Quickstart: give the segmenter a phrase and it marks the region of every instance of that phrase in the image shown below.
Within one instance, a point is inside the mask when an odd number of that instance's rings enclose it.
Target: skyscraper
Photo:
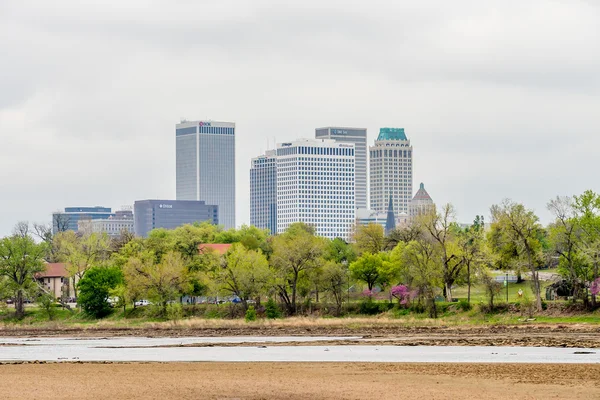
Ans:
[[[435,206],[432,199],[424,187],[422,182],[419,189],[413,198],[410,204],[409,211],[409,216],[412,221],[418,216],[426,214],[435,210]]]
[[[192,200],[203,201],[207,204],[218,206],[219,214],[219,223],[227,229],[235,227],[235,123],[211,121],[183,121],[176,125],[176,200]]]
[[[337,237],[349,240],[354,223],[356,210],[354,181],[355,165],[355,151],[353,143],[337,143],[333,140],[323,139],[304,140],[278,144],[276,161],[277,175],[277,233],[283,233],[293,222],[304,222],[314,227],[317,235],[333,239]]]
[[[367,208],[367,130],[363,128],[326,127],[322,128],[317,128],[314,136],[318,139],[333,139],[337,142],[342,143],[353,143],[355,146],[355,202],[356,208]]]
[[[379,212],[385,212],[391,195],[393,202],[394,215],[398,216],[402,213],[408,214],[410,201],[412,196],[412,188],[413,174],[412,165],[413,149],[402,128],[381,128],[374,146],[369,146],[370,158],[370,209]]]
[[[277,210],[277,184],[276,161],[276,150],[271,150],[262,155],[251,160],[250,179],[250,224],[262,229],[269,229],[272,234],[277,232],[276,214]]]

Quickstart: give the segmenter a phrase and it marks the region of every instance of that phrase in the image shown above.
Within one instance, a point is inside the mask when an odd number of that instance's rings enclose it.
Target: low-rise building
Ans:
[[[215,225],[219,225],[219,210],[217,205],[208,205],[204,201],[184,200],[141,200],[134,203],[134,228],[136,236],[146,237],[151,230],[158,228],[173,229],[186,224],[192,224],[196,222],[203,222],[207,221]]]
[[[56,299],[74,297],[74,290],[72,286],[72,282],[69,280],[67,270],[66,271],[67,264],[63,263],[46,263],[45,266],[46,267],[45,271],[36,275],[38,281],[47,292],[54,295]]]

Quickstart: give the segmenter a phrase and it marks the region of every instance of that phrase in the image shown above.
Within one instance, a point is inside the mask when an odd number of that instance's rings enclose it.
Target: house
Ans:
[[[37,280],[49,293],[53,294],[56,298],[60,298],[64,296],[69,297],[73,296],[73,290],[69,281],[68,274],[66,270],[66,263],[45,263],[46,270],[43,272],[36,275]]]
[[[205,254],[209,252],[213,251],[220,255],[225,255],[232,245],[233,244],[215,244],[207,243],[205,244],[200,244],[198,245],[198,249],[200,254]]]

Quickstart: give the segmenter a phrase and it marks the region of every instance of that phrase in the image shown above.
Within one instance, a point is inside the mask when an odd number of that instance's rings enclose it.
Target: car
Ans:
[[[135,302],[135,306],[147,306],[153,304],[147,300],[139,300]]]

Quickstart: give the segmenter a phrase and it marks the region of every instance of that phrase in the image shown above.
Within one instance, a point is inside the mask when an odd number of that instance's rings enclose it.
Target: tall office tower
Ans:
[[[272,234],[277,232],[276,214],[277,196],[276,155],[276,150],[269,150],[265,154],[251,160],[250,179],[250,224],[262,229],[269,229]]]
[[[367,130],[363,128],[324,127],[316,129],[315,133],[316,139],[333,139],[337,142],[342,143],[353,143],[355,146],[355,199],[356,208],[368,208],[367,195]]]
[[[227,229],[235,227],[235,123],[211,121],[184,121],[176,125],[176,199],[204,201],[208,204],[217,205],[219,210],[219,223]]]
[[[408,214],[412,191],[413,172],[412,167],[413,149],[402,128],[381,128],[374,146],[369,146],[370,156],[370,207],[373,211],[386,212],[391,195],[393,201],[394,215]]]
[[[276,171],[277,175],[277,233],[283,233],[293,222],[304,222],[314,227],[317,235],[333,239],[339,237],[348,241],[355,221],[355,149],[352,143],[340,143],[327,139],[306,139],[277,145]]]

